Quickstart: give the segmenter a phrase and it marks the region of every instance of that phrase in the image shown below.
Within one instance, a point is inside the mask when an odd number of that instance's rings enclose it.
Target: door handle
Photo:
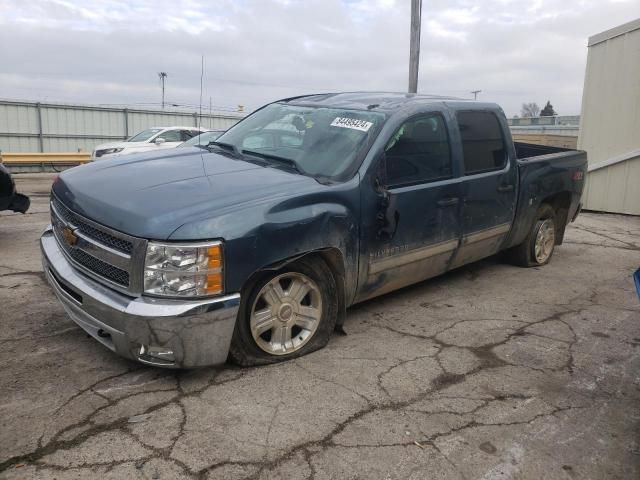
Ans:
[[[514,186],[512,185],[501,185],[497,187],[497,191],[501,193],[505,193],[510,192],[514,190]]]
[[[437,205],[440,207],[445,207],[457,205],[459,202],[459,198],[457,197],[447,197],[437,201]]]

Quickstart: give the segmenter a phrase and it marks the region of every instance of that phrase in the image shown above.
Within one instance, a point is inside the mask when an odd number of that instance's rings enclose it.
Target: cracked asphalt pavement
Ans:
[[[640,308],[630,275],[640,264],[640,218],[584,213],[568,229],[564,246],[558,247],[549,266],[523,270],[494,257],[406,289],[350,308],[345,325],[347,336],[334,335],[327,348],[297,360],[265,367],[244,369],[233,366],[178,372],[149,368],[117,357],[85,334],[65,314],[42,278],[38,238],[48,221],[48,194],[52,174],[18,175],[18,188],[32,197],[32,209],[25,215],[5,213],[0,220],[0,479],[128,478],[269,479],[640,479]]]

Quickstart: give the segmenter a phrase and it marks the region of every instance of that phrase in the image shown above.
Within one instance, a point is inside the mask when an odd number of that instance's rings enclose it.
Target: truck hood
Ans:
[[[67,207],[97,222],[130,235],[151,239],[166,240],[178,228],[189,223],[214,218],[220,215],[250,210],[260,205],[303,192],[309,192],[322,187],[314,179],[281,169],[261,166],[221,154],[211,153],[193,147],[117,157],[76,167],[63,172],[54,183],[53,192]],[[210,238],[223,237],[225,232],[216,232]]]

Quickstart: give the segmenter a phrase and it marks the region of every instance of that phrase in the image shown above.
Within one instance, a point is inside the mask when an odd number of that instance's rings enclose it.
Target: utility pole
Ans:
[[[472,93],[474,96],[474,101],[477,100],[477,95],[483,91],[481,90],[476,90],[469,92]]]
[[[421,18],[422,0],[411,0],[411,14],[410,37],[409,80],[408,93],[417,93],[418,75],[419,66],[420,44]]]
[[[168,76],[166,72],[160,72],[159,71],[158,76],[160,79],[162,91],[162,100],[161,104],[163,111],[165,107],[165,80]]]
[[[199,129],[201,127],[202,113],[202,105],[203,87],[204,65],[204,57],[202,54],[201,59],[201,69],[200,86],[200,90],[199,111],[199,118],[198,125]]]

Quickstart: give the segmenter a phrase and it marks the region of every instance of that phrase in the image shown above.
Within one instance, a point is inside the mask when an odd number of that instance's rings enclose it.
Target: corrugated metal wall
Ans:
[[[198,114],[191,112],[172,112],[134,109],[97,107],[78,105],[45,104],[22,102],[0,101],[0,150],[7,153],[32,152],[73,152],[82,151],[89,152],[98,144],[113,141],[120,141],[146,128],[157,126],[198,126]],[[243,115],[237,114],[213,115],[203,114],[199,124],[204,128],[226,129],[241,119]]]
[[[640,156],[593,171],[588,172],[586,189],[583,195],[584,208],[600,211],[640,215]]]
[[[584,207],[593,210],[640,215],[640,157],[631,154],[640,148],[640,18],[590,38],[582,106],[581,121],[578,148],[587,150],[590,172],[587,177],[587,185],[583,197]],[[618,163],[607,165],[614,156],[623,159]]]

